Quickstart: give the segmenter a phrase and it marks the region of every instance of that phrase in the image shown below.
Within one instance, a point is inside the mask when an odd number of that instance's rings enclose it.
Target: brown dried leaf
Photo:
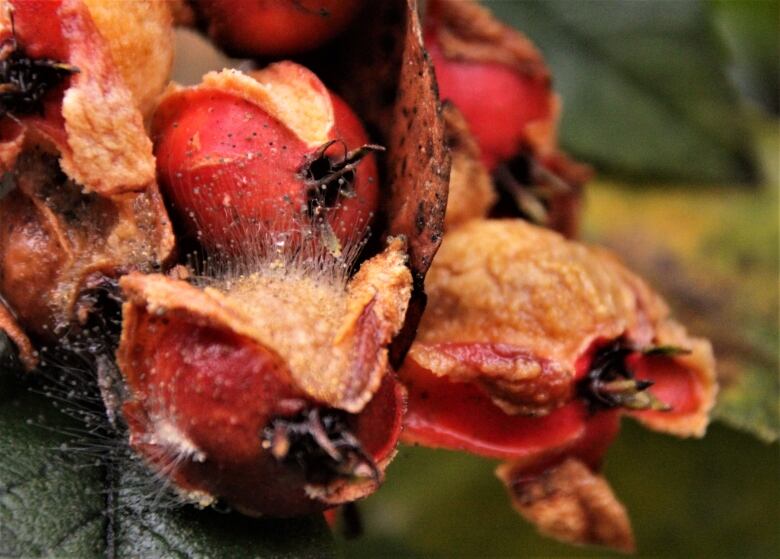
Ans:
[[[537,477],[529,479],[521,473],[515,472],[511,463],[500,465],[496,472],[509,491],[514,507],[525,519],[534,524],[541,533],[564,542],[581,545],[600,545],[624,552],[634,552],[635,542],[628,514],[604,478],[593,472],[582,462],[572,457],[560,464],[547,470]]]

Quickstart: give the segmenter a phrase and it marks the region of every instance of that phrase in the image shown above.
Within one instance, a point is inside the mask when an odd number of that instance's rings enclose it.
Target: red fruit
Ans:
[[[215,278],[206,290],[167,276],[134,274],[123,277],[120,283],[128,300],[123,307],[123,330],[116,358],[128,391],[121,409],[129,427],[131,447],[188,499],[205,504],[219,498],[249,515],[291,516],[309,513],[361,498],[378,489],[400,435],[404,393],[388,366],[388,346],[402,325],[411,289],[411,275],[405,264],[404,242],[393,238],[384,252],[364,262],[346,285],[333,278],[307,275],[296,269],[251,272],[239,278]]]
[[[280,62],[249,76],[233,71],[207,74],[200,86],[173,91],[165,97],[154,116],[152,127],[161,187],[179,216],[206,247],[214,249],[229,247],[234,252],[261,233],[335,235],[342,245],[362,238],[378,206],[378,186],[376,162],[365,131],[355,115],[343,101],[333,94],[307,69],[289,62]]]
[[[405,442],[469,452],[509,461],[498,470],[521,514],[538,524],[541,530],[563,540],[629,549],[633,541],[626,512],[597,473],[603,456],[618,430],[620,417],[627,413],[651,428],[683,436],[702,436],[716,392],[711,346],[704,340],[692,338],[670,317],[663,301],[610,255],[564,239],[560,235],[518,220],[474,220],[448,232],[426,279],[429,306],[399,376],[410,394],[403,436]],[[557,490],[574,492],[556,500]],[[583,488],[600,487],[596,494]]]
[[[351,432],[373,464],[381,464],[391,456],[400,431],[403,392],[389,375],[373,399],[360,414],[350,414],[318,406],[296,388],[283,361],[276,354],[244,337],[217,328],[197,327],[183,321],[160,319],[145,314],[138,329],[154,329],[156,334],[151,345],[136,350],[133,360],[148,359],[143,378],[133,366],[125,366],[127,382],[135,397],[124,405],[123,412],[130,427],[130,444],[158,470],[169,476],[187,497],[207,505],[217,495],[239,510],[252,515],[293,516],[322,510],[328,503],[313,498],[305,491],[323,485],[332,500],[339,491],[330,484],[336,468],[357,468],[357,464],[333,462],[309,432],[283,433],[284,439],[274,440],[274,430],[297,422],[297,430],[323,428],[323,434],[336,440],[346,431]],[[338,447],[346,462],[364,460],[357,450]],[[276,460],[274,445],[290,445],[288,461]],[[371,471],[367,461],[360,473],[370,485]],[[300,459],[305,467],[290,466]],[[341,422],[333,427],[329,421]]]
[[[314,50],[344,30],[361,8],[362,0],[256,0],[249,2],[242,0],[210,0],[202,2],[193,3],[210,37],[229,53],[251,57],[270,56],[284,56]]]
[[[495,22],[486,10],[474,4],[439,0],[431,3],[424,39],[434,65],[441,98],[452,102],[463,114],[481,149],[483,162],[490,170],[538,143],[549,145],[555,124],[555,100],[551,87],[549,74],[539,54],[526,38],[514,31]]]

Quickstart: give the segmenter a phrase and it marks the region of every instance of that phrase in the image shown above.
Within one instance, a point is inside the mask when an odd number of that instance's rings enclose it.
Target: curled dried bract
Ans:
[[[528,478],[522,473],[514,473],[510,463],[498,467],[497,474],[508,487],[515,508],[542,533],[568,543],[579,544],[601,545],[625,552],[634,552],[635,545],[631,524],[624,506],[618,501],[608,483],[578,459],[571,458],[547,470],[538,477]]]

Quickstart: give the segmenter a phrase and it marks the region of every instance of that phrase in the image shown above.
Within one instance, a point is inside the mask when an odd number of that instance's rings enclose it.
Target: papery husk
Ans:
[[[129,274],[119,282],[132,304],[124,309],[125,324],[119,353],[120,367],[130,372],[144,365],[126,361],[137,343],[143,344],[146,333],[135,329],[136,314],[171,315],[190,323],[229,331],[253,340],[281,357],[289,369],[293,382],[309,399],[356,414],[363,409],[377,389],[387,369],[387,347],[401,326],[411,290],[411,278],[405,263],[403,240],[394,237],[386,250],[363,264],[345,288],[283,270],[280,275],[258,273],[203,289],[160,274]],[[364,354],[369,358],[368,363],[360,362]]]
[[[426,282],[431,302],[408,358],[433,374],[457,382],[475,382],[491,396],[495,404],[508,413],[547,413],[573,398],[573,383],[578,374],[578,361],[596,341],[623,339],[639,348],[655,346],[677,346],[691,352],[671,358],[692,378],[696,406],[683,416],[666,416],[660,412],[640,412],[639,418],[651,427],[681,435],[702,435],[717,391],[711,348],[705,340],[693,338],[669,316],[668,306],[639,278],[627,270],[607,251],[568,241],[556,233],[516,220],[474,220],[449,233]],[[559,390],[561,383],[569,383],[570,390]]]
[[[144,116],[149,116],[156,105],[157,98],[167,85],[172,68],[174,53],[173,18],[172,12],[173,4],[170,0],[138,0],[126,1],[84,0],[96,26],[107,42],[113,62],[133,95],[136,105]]]
[[[569,458],[561,463],[548,469],[538,476],[528,477],[522,470],[517,472],[511,463],[502,464],[496,471],[497,476],[504,482],[510,494],[514,508],[527,520],[536,526],[540,533],[567,543],[578,545],[597,545],[628,553],[635,551],[635,541],[627,511],[614,494],[607,481],[577,458]]]
[[[0,239],[3,269],[0,275],[0,291],[22,327],[40,341],[50,341],[64,333],[70,323],[86,319],[86,308],[77,317],[78,297],[85,286],[103,276],[114,276],[131,269],[149,270],[160,267],[171,254],[175,240],[155,182],[155,164],[150,141],[144,129],[142,117],[85,5],[79,0],[64,0],[58,12],[70,56],[65,62],[79,68],[69,79],[61,103],[48,100],[46,116],[23,117],[12,121],[7,116],[3,123],[9,133],[0,149],[2,170],[13,172],[16,186],[0,200],[4,229]],[[0,33],[10,33],[8,9],[1,9]],[[59,177],[55,157],[65,176]],[[60,109],[62,119],[55,115]]]

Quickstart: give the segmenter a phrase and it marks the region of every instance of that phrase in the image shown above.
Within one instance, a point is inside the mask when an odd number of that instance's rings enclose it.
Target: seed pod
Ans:
[[[112,62],[109,50],[84,4],[77,0],[41,3],[18,0],[0,6],[0,35],[3,39],[2,70],[2,116],[0,120],[0,169],[11,173],[9,188],[0,199],[0,293],[8,310],[31,337],[40,342],[53,341],[74,323],[85,323],[92,301],[80,298],[85,289],[129,269],[148,269],[160,265],[172,251],[173,239],[167,216],[155,184],[154,161],[149,140],[131,94]],[[22,358],[29,366],[35,358],[28,354]]]
[[[527,508],[529,495],[537,491],[525,482],[563,463],[566,458],[575,458],[593,473],[617,430],[620,415],[629,414],[653,429],[682,436],[703,436],[717,390],[711,348],[707,341],[691,337],[670,317],[665,303],[640,280],[605,251],[567,241],[559,235],[517,220],[474,220],[448,233],[425,284],[431,304],[400,374],[409,392],[409,408],[405,423],[404,440],[414,443],[462,450],[511,461],[499,471],[519,500],[517,507],[533,520],[541,518],[538,508]],[[627,547],[629,538],[624,534],[616,538],[578,541]],[[545,506],[546,524],[566,512],[566,504]],[[584,481],[581,467],[572,467]],[[571,540],[564,532],[553,536]],[[582,536],[597,532],[582,530]]]
[[[576,234],[582,186],[592,176],[589,167],[573,161],[559,151],[557,144],[557,123],[561,103],[551,88],[551,76],[541,55],[529,39],[495,19],[489,11],[475,2],[456,0],[432,0],[429,4],[425,30],[425,42],[434,65],[442,99],[455,105],[462,113],[481,150],[482,161],[494,177],[495,186],[501,196],[492,213],[502,216],[518,216],[572,236]]]
[[[191,234],[210,250],[227,250],[234,254],[246,251],[248,242],[267,233],[282,233],[302,237],[317,235],[338,254],[343,244],[361,242],[378,207],[380,188],[374,152],[383,148],[369,144],[361,123],[341,99],[330,93],[313,73],[292,62],[281,62],[248,75],[233,70],[207,74],[198,87],[169,89],[154,115],[153,134],[163,190]]]
[[[216,0],[200,1],[196,0],[190,4],[194,12],[194,20],[213,41],[231,55],[256,58],[263,57],[280,57],[298,54],[316,49],[343,31],[358,14],[363,5],[362,0],[262,0],[250,3],[239,0]]]

